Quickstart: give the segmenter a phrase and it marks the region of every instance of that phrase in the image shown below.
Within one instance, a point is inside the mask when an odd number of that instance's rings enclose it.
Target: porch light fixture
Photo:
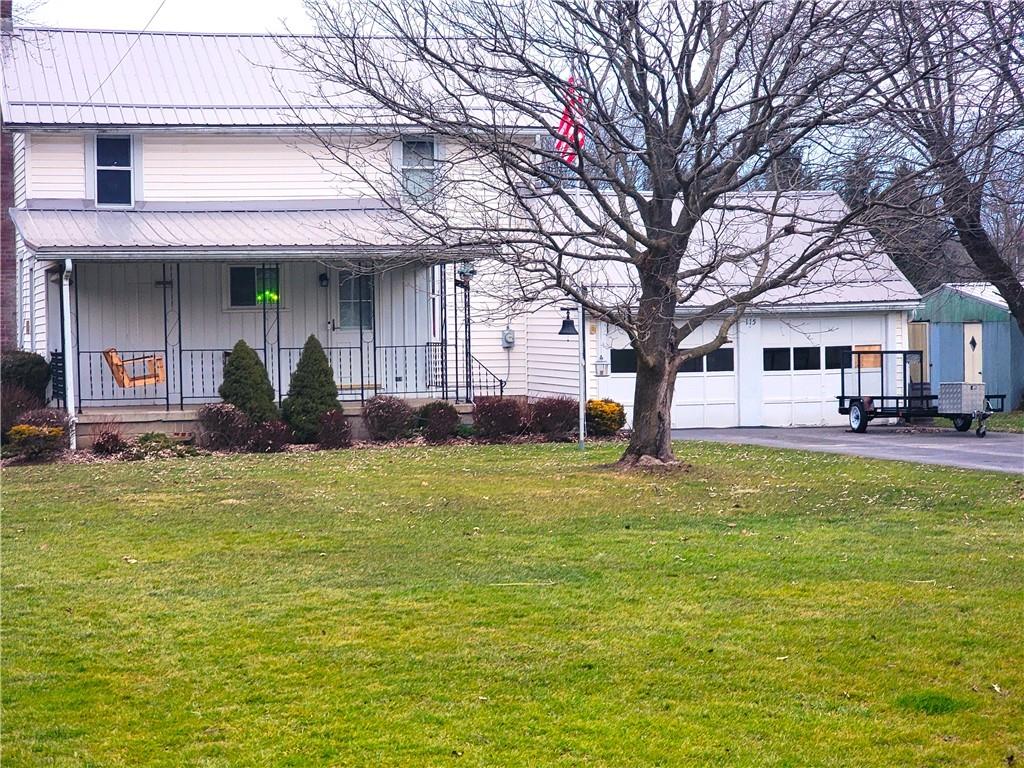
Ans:
[[[610,372],[610,364],[603,353],[600,353],[595,363],[595,374],[600,377],[608,376]]]
[[[565,312],[565,317],[562,321],[562,324],[558,334],[564,336],[575,336],[579,334],[571,317],[572,308],[564,308],[561,310]]]
[[[329,287],[329,277],[328,273],[324,272],[319,274],[318,279],[318,283],[321,288],[325,288]]]

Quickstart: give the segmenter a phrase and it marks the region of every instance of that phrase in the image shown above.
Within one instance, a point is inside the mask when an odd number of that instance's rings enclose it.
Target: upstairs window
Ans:
[[[95,149],[96,161],[96,201],[97,205],[133,206],[132,153],[132,138],[128,136],[97,136]]]
[[[436,154],[435,142],[430,139],[417,139],[402,141],[402,182],[404,192],[412,198],[420,198],[426,195],[433,186],[435,178]]]
[[[265,306],[277,306],[280,302],[280,284],[278,267],[234,266],[230,268],[229,279],[230,307],[235,308],[253,308]]]

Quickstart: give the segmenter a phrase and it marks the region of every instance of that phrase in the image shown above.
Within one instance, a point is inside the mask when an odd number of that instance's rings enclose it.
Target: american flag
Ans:
[[[557,132],[559,137],[555,145],[555,150],[561,154],[566,163],[575,163],[578,151],[583,148],[585,141],[585,134],[583,104],[583,97],[577,90],[575,86],[575,79],[570,77],[567,84],[566,101]]]

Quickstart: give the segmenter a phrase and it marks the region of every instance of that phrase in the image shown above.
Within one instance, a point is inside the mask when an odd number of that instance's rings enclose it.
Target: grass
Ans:
[[[990,431],[1024,433],[1024,411],[1014,411],[1005,413],[993,413],[986,421],[987,426]]]
[[[1024,478],[951,469],[733,446],[687,443],[678,449],[696,467],[687,474],[622,475],[605,467],[620,449],[604,445],[581,456],[570,446],[414,448],[7,469],[3,490],[3,761],[5,766],[603,765],[830,766],[999,766],[1024,757]]]

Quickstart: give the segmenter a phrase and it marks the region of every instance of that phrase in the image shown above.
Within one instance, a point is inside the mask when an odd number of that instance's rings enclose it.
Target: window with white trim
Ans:
[[[95,195],[97,205],[121,206],[128,207],[133,206],[133,166],[132,159],[133,149],[131,136],[97,135],[95,141],[96,176]]]
[[[266,306],[277,306],[280,302],[280,275],[277,267],[248,266],[231,266],[229,270],[229,304],[231,308],[256,308]]]
[[[339,281],[339,330],[372,330],[374,326],[374,288],[372,275],[358,275],[350,273],[341,273]]]
[[[412,198],[420,198],[428,194],[434,185],[436,165],[436,148],[434,139],[417,139],[402,140],[402,183],[404,192]]]

